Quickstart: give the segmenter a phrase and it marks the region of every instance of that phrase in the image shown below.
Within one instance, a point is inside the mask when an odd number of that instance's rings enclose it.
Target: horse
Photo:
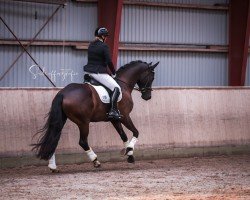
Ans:
[[[117,70],[115,79],[121,88],[122,94],[122,98],[118,103],[118,108],[120,111],[122,118],[118,120],[112,120],[108,119],[107,113],[109,109],[109,104],[104,104],[100,99],[95,89],[90,84],[84,83],[71,83],[59,91],[54,98],[49,112],[47,115],[47,120],[43,128],[38,131],[41,135],[36,144],[33,144],[33,150],[36,150],[36,156],[41,159],[50,161],[48,167],[54,172],[58,171],[55,160],[55,151],[63,128],[68,118],[70,120],[78,126],[80,134],[79,144],[86,153],[88,157],[93,163],[94,167],[100,167],[101,163],[98,161],[97,156],[88,143],[89,127],[90,122],[110,121],[120,136],[120,137],[124,144],[124,156],[128,156],[127,162],[131,163],[135,162],[133,154],[135,145],[138,140],[139,133],[132,121],[130,114],[133,108],[133,102],[131,94],[136,84],[138,85],[138,89],[141,93],[141,98],[147,101],[151,98],[152,85],[155,74],[154,69],[159,63],[153,64],[140,61],[133,61],[121,67]],[[122,124],[133,133],[133,138],[129,141],[127,136],[123,129]]]

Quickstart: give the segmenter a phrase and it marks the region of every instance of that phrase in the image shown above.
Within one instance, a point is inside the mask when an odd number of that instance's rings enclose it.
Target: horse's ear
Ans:
[[[152,62],[147,64],[150,66],[152,65]]]
[[[155,69],[155,68],[159,63],[158,61],[157,63],[149,67],[153,70]]]

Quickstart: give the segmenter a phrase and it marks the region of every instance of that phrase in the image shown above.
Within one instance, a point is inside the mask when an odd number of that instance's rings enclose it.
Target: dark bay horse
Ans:
[[[99,167],[101,163],[97,160],[97,156],[88,144],[89,122],[109,121],[106,113],[109,111],[109,104],[102,103],[95,89],[90,84],[79,84],[73,83],[68,85],[57,93],[53,100],[46,124],[38,133],[42,133],[42,135],[33,149],[37,150],[37,157],[41,159],[49,160],[49,168],[56,171],[55,157],[54,153],[60,138],[61,132],[65,123],[68,118],[79,127],[80,135],[79,145],[83,148],[89,158],[94,164],[95,167]],[[159,63],[152,65],[148,63],[140,61],[133,61],[120,68],[117,72],[116,80],[121,87],[122,93],[122,100],[118,103],[118,107],[123,117],[119,121],[115,120],[111,121],[114,127],[119,134],[124,143],[125,149],[124,155],[128,156],[128,162],[134,162],[133,151],[136,142],[137,142],[139,133],[132,121],[130,117],[130,113],[133,108],[133,102],[131,94],[136,84],[137,84],[142,95],[140,96],[145,100],[149,100],[151,97],[151,88],[154,77],[154,69]],[[133,138],[129,141],[123,129],[122,124],[130,130],[133,134]]]

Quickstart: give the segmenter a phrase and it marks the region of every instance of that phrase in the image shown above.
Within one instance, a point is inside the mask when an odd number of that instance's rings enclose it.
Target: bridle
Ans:
[[[131,85],[120,79],[116,77],[114,78],[117,82],[118,81],[128,86],[128,88],[131,88]]]
[[[136,88],[134,88],[142,93],[146,93],[148,91],[153,91],[152,87],[151,86],[147,86],[149,82],[149,77],[150,73],[149,72],[146,76],[145,74],[145,78],[144,76],[142,80],[146,79],[147,77],[147,80],[145,86],[141,88],[140,87]],[[150,70],[151,73],[154,73],[154,71],[149,68],[147,69]]]

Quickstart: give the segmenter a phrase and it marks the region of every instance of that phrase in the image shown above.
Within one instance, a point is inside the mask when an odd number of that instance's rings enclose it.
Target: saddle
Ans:
[[[84,77],[84,83],[86,83],[90,85],[95,89],[98,94],[100,98],[103,103],[108,104],[110,103],[110,96],[112,93],[112,91],[104,85],[96,80],[90,75],[89,74],[85,74]],[[122,97],[121,93],[118,99],[118,103],[121,99]]]
[[[105,88],[109,94],[109,96],[112,92],[110,89],[101,83],[99,82],[90,75],[89,74],[85,74],[84,77],[84,83],[88,83],[94,86],[101,86]]]

